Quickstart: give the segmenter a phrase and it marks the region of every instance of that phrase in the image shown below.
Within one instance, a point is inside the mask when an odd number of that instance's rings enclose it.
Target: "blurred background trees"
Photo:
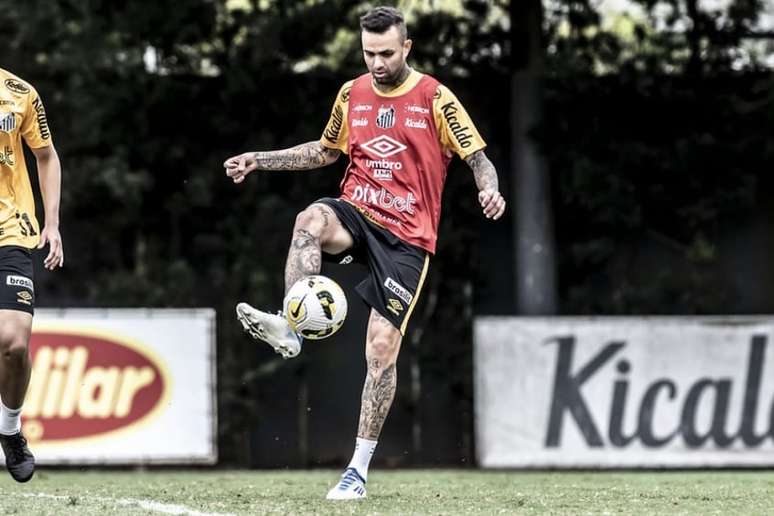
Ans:
[[[543,0],[515,2],[487,0],[397,2],[406,10],[414,47],[410,63],[449,85],[467,107],[489,144],[487,153],[500,171],[502,191],[509,193],[509,218],[492,225],[479,214],[472,175],[458,159],[449,172],[438,252],[401,356],[398,400],[386,428],[379,460],[388,464],[466,464],[473,460],[471,330],[473,314],[552,313],[564,314],[745,313],[774,311],[769,264],[774,257],[771,166],[773,155],[772,6],[761,0]],[[356,1],[180,0],[173,2],[0,0],[0,19],[6,29],[2,66],[32,82],[43,96],[65,171],[62,212],[67,269],[53,274],[37,268],[40,306],[216,307],[218,311],[219,404],[222,457],[225,463],[260,466],[334,464],[350,454],[364,369],[361,354],[366,310],[350,293],[351,317],[339,337],[308,345],[301,358],[286,363],[247,339],[233,318],[233,306],[242,299],[268,309],[280,306],[284,259],[295,214],[318,197],[336,195],[345,160],[319,172],[255,174],[243,185],[231,185],[221,170],[224,158],[248,150],[280,148],[319,138],[340,83],[363,72],[357,19],[373,3]],[[333,266],[323,270],[350,288],[364,271]]]

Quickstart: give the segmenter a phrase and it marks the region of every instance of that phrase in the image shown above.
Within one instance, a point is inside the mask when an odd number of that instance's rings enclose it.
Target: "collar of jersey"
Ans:
[[[373,82],[371,84],[373,91],[378,95],[382,97],[396,97],[405,94],[416,86],[422,77],[421,73],[413,69],[412,69],[409,75],[401,85],[394,89],[388,92],[383,92],[377,89]]]

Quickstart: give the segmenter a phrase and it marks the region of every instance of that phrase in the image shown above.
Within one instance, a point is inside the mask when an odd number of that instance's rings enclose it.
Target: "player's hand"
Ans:
[[[479,192],[478,197],[480,204],[486,217],[495,220],[499,219],[505,211],[506,202],[498,190],[483,190]]]
[[[232,178],[234,183],[241,183],[249,173],[257,168],[257,163],[252,154],[253,153],[244,153],[227,159],[224,163],[224,167],[226,170],[226,175],[231,178]]]
[[[53,270],[57,267],[62,267],[64,262],[64,257],[62,239],[59,231],[57,227],[49,226],[45,226],[41,233],[40,241],[37,248],[42,249],[48,242],[50,249],[48,254],[44,261],[44,265],[46,269]]]

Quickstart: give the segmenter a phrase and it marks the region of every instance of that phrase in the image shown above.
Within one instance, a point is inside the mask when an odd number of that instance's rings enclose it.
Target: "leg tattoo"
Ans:
[[[313,208],[319,213],[322,218],[323,222],[323,228],[327,228],[329,225],[329,212],[330,208],[319,206],[321,205],[313,205]]]
[[[321,263],[321,245],[319,237],[304,229],[297,229],[292,240],[286,264],[285,277],[285,291],[286,293],[295,282],[304,277],[320,273]]]
[[[377,440],[394,398],[397,382],[396,365],[394,363],[383,369],[378,359],[372,359],[368,365],[368,370],[361,398],[361,409],[358,432],[358,437],[371,440]]]

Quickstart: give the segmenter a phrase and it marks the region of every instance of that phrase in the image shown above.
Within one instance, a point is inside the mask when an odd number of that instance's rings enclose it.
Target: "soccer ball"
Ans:
[[[342,326],[347,314],[347,299],[341,287],[333,280],[325,276],[315,275],[303,278],[295,283],[288,292],[283,303],[284,313],[291,328],[305,339],[318,340],[328,337],[334,333]]]

